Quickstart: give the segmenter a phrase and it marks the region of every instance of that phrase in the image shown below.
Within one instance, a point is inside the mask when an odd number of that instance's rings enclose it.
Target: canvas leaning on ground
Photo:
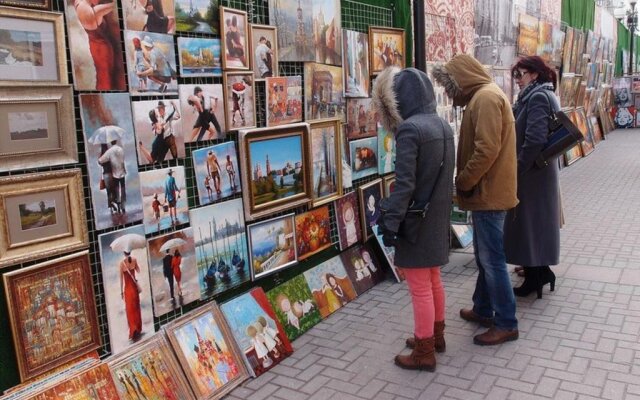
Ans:
[[[325,318],[345,305],[349,302],[356,298],[357,294],[342,263],[340,256],[336,256],[304,272],[304,276],[314,298],[321,316]]]
[[[322,318],[318,310],[318,306],[307,284],[304,276],[301,274],[279,285],[267,292],[267,297],[276,314],[277,318],[283,326],[290,341],[294,340],[315,325],[320,322]]]

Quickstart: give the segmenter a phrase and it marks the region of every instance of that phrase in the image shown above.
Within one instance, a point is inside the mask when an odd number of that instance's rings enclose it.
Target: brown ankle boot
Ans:
[[[442,353],[446,351],[446,343],[444,337],[444,332],[445,324],[444,320],[442,321],[435,321],[434,326],[435,352]],[[412,350],[415,346],[415,337],[411,337],[406,339],[406,346]]]
[[[432,372],[435,371],[436,361],[434,351],[434,337],[422,339],[415,338],[415,347],[410,355],[397,355],[395,358],[395,364],[404,369],[425,370]]]

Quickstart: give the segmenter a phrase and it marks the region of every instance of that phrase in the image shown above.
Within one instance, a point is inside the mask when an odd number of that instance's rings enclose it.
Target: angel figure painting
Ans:
[[[298,275],[290,280],[274,288],[267,293],[267,297],[276,314],[277,319],[284,327],[287,337],[292,341],[301,335],[322,320],[322,318],[318,310],[318,306],[314,299],[303,275]]]

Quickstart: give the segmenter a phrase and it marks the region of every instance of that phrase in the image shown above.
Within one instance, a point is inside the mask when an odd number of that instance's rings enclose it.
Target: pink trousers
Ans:
[[[422,339],[429,338],[434,335],[434,321],[443,321],[445,317],[445,296],[440,273],[440,267],[432,267],[428,268],[402,268],[411,295],[414,313],[415,328],[414,333],[417,338]]]

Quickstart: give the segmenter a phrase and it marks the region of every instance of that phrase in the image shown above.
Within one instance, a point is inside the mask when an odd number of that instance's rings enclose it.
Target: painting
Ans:
[[[179,87],[181,123],[185,142],[199,142],[205,140],[225,139],[226,133],[224,90],[222,84],[181,84]]]
[[[205,299],[217,295],[248,281],[250,278],[247,241],[243,212],[242,199],[235,199],[200,208],[190,210],[191,225],[194,231],[198,277],[200,288],[200,298]]]
[[[267,275],[277,272],[297,263],[297,259],[294,214],[289,214],[282,216],[250,225],[248,229],[250,266],[252,279],[255,280]]]
[[[426,38],[425,42],[426,48],[426,60],[432,62],[446,62],[458,53],[456,25],[456,19],[451,16],[425,13],[425,28]],[[383,52],[384,46],[380,42],[378,51],[382,54],[378,57],[383,60],[380,64],[380,69],[383,69],[385,65],[384,60],[385,56]]]
[[[574,38],[574,29],[570,27],[567,27],[565,33],[565,39],[563,48],[562,69],[562,74],[564,75],[571,72],[571,57]],[[575,72],[575,69],[572,71]]]
[[[565,163],[567,166],[572,164],[576,161],[580,159],[582,156],[581,146],[579,144],[575,144],[577,145],[565,152],[564,157]]]
[[[601,141],[602,141],[604,137],[598,120],[597,116],[593,115],[593,116],[589,117],[588,121],[590,125],[590,130],[593,134],[594,144],[598,145],[597,144]],[[636,126],[638,126],[637,121],[636,119]]]
[[[582,151],[583,158],[592,153],[594,149],[594,141],[592,136],[592,132],[590,131],[586,115],[584,108],[580,107],[569,113],[570,119],[583,135],[584,140],[580,142],[580,146]]]
[[[373,231],[375,234],[376,241],[382,250],[387,262],[395,277],[398,282],[401,282],[405,280],[405,276],[401,269],[394,265],[395,249],[394,247],[386,247],[383,242],[382,236],[377,225],[373,227]]]
[[[313,0],[312,6],[313,47],[315,51],[315,56],[314,61],[321,64],[342,65],[342,47],[340,42],[341,36],[341,5],[339,0]]]
[[[347,30],[343,30],[342,42],[344,59],[343,67],[344,73],[344,86],[345,97],[368,97],[370,90],[369,61],[369,43],[367,34],[359,32]]]
[[[205,305],[175,321],[166,327],[166,333],[180,364],[197,399],[220,399],[249,377],[240,352],[216,303],[214,302]]]
[[[347,138],[351,140],[375,136],[377,135],[378,116],[373,107],[373,103],[371,98],[358,98],[354,99],[346,99],[347,110],[347,114],[346,118],[347,122],[346,127]]]
[[[99,347],[100,341],[94,299],[93,287],[88,252],[84,251],[3,274],[8,307],[12,311],[8,316],[10,322],[20,378],[24,381],[54,368]]]
[[[393,175],[388,175],[382,178],[383,180],[383,197],[389,197],[393,190],[395,186],[396,177],[395,174],[391,174]]]
[[[0,268],[87,247],[89,243],[85,213],[84,193],[82,187],[82,174],[80,168],[60,171],[45,172],[7,176],[0,178],[0,252]]]
[[[114,358],[109,358],[108,365],[114,380],[115,385],[120,398],[125,399],[142,398],[146,399],[193,400],[193,395],[184,376],[172,354],[170,346],[163,335],[155,335],[150,339],[131,350]]]
[[[148,258],[150,267],[150,278],[153,300],[154,314],[156,318],[199,299],[200,295],[200,290],[197,271],[193,228],[188,228],[149,239],[147,243]]]
[[[174,42],[173,35],[148,32],[130,31],[125,31],[124,38],[127,62],[127,73],[129,85],[129,91],[134,95],[146,96],[151,95],[177,94],[178,90]]]
[[[563,57],[564,46],[565,38],[565,32],[558,26],[553,25],[552,28],[552,51],[550,61],[552,65],[559,68],[562,63]]]
[[[310,157],[308,153],[310,132],[309,125],[304,123],[299,123],[276,128],[264,128],[240,131],[239,141],[241,166],[241,175],[246,219],[250,220],[295,207],[307,203],[311,200],[311,180],[309,172]]]
[[[624,129],[633,128],[636,112],[635,107],[632,106],[628,107],[614,107],[612,110],[613,116],[613,120],[616,129]]]
[[[303,106],[302,95],[302,76],[288,76],[286,77],[270,77],[266,78],[267,103],[266,112],[266,126],[269,127],[283,125],[302,121]]]
[[[385,68],[391,66],[396,66],[403,69],[406,65],[405,55],[404,53],[405,47],[405,33],[404,29],[369,26],[370,72],[371,75],[376,75]]]
[[[376,180],[369,182],[358,187],[359,198],[360,202],[360,213],[363,235],[365,239],[370,238],[374,233],[372,229],[373,226],[377,225],[377,221],[381,214],[379,206],[380,201],[383,197],[382,179],[376,179]]]
[[[380,262],[375,255],[369,244],[355,246],[340,254],[341,260],[354,288],[359,296],[380,282],[384,280],[384,271],[382,270]]]
[[[378,155],[379,159],[378,164],[378,173],[381,175],[390,173],[395,171],[396,151],[396,142],[393,134],[384,129],[381,125],[378,125]]]
[[[0,0],[0,6],[11,6],[25,8],[47,10],[51,10],[51,0]]]
[[[271,306],[264,291],[259,286],[219,306],[229,325],[230,330],[245,358],[246,362],[250,367],[254,376],[259,376],[279,363],[293,353],[293,348],[281,323],[277,318],[275,312]]]
[[[451,229],[453,233],[461,248],[467,248],[473,241],[473,229],[471,225],[463,224],[451,224]]]
[[[349,142],[352,173],[352,179],[354,180],[363,178],[378,173],[378,159],[377,150],[378,148],[377,137],[368,138],[355,140]]]
[[[356,298],[357,294],[352,284],[342,263],[340,256],[336,256],[326,261],[325,261],[311,269],[304,272],[304,276],[311,292],[318,307],[318,310],[322,318],[326,318],[346,304]]]
[[[183,32],[205,33],[210,34],[219,35],[219,0],[174,0],[176,24],[176,31]]]
[[[151,292],[149,277],[149,265],[147,257],[145,233],[142,224],[131,227],[99,235],[98,240],[100,252],[100,261],[107,315],[111,353],[116,355],[129,348],[146,337],[152,336],[154,332],[154,325]]]
[[[337,119],[312,123],[310,128],[309,153],[311,157],[312,193],[312,205],[315,207],[332,201],[342,195],[341,168],[341,158],[340,154],[341,148],[340,137],[341,121]]]
[[[150,170],[139,173],[141,182],[140,189],[142,197],[145,230],[147,234],[178,226],[189,222],[188,209],[187,190],[185,174],[185,168],[182,166]]]
[[[541,20],[539,21],[538,38],[538,46],[536,52],[543,60],[549,63],[551,61],[553,52],[553,25],[547,22]]]
[[[631,96],[631,82],[630,78],[626,77],[624,78],[617,78],[613,80],[613,84],[614,102],[615,106],[620,107],[628,107],[632,105],[633,99]]]
[[[238,162],[236,154],[235,142],[231,141],[195,150],[192,152],[196,183],[198,191],[198,197],[200,205],[208,204],[241,192],[240,181],[240,177],[238,174]]]
[[[342,124],[340,135],[341,151],[342,175],[342,183],[343,189],[348,189],[353,186],[352,177],[352,171],[350,163],[350,154],[349,143],[346,136],[345,132],[346,128],[346,124]]]
[[[221,43],[219,38],[197,38],[177,37],[180,71],[180,76],[185,77],[211,77],[222,76],[221,55]]]
[[[174,34],[176,30],[176,20],[173,0],[132,0],[121,2],[123,12],[125,29],[131,31],[141,31],[165,34]]]
[[[0,88],[0,141],[0,172],[39,167],[74,163],[78,162],[77,147],[77,140],[75,134],[75,127],[72,86],[66,86],[48,87],[10,87]]]
[[[177,100],[137,100],[132,102],[132,111],[137,147],[138,165],[159,164],[168,160],[174,160],[185,157],[185,149],[181,126],[181,115]]]
[[[266,25],[249,24],[251,43],[251,53],[254,76],[256,80],[260,80],[279,75],[278,68],[277,27]]]
[[[279,321],[284,327],[287,337],[292,341],[320,322],[322,318],[319,312],[318,307],[303,275],[299,274],[293,278],[277,286],[266,293],[268,299]]]
[[[311,0],[275,0],[268,2],[269,6],[269,16],[270,24],[276,26],[278,30],[278,41],[277,46],[279,50],[279,61],[298,62],[315,61],[315,52],[313,38],[313,10],[314,2]]]
[[[255,93],[253,77],[253,73],[249,72],[225,72],[224,76],[225,88],[225,116],[226,126],[228,130],[232,130],[250,128],[256,126]]]
[[[80,94],[79,98],[87,163],[89,184],[91,191],[95,227],[99,230],[143,220],[142,201],[136,154],[136,149],[129,94],[123,93],[106,94]]]
[[[475,58],[484,65],[500,66],[509,67],[515,58],[516,54],[517,30],[517,24],[516,11],[511,1],[481,0],[475,0],[475,8],[474,17],[475,29],[474,52]]]
[[[249,49],[250,49],[249,40],[249,27],[247,17],[247,12],[226,7],[220,7],[220,26],[222,30],[221,36],[222,50],[222,66],[224,70],[244,70],[251,69]]]
[[[537,18],[526,14],[520,14],[519,21],[518,50],[518,55],[523,56],[529,56],[536,55],[538,47],[539,31],[539,22]]]
[[[119,400],[120,398],[107,364],[100,363],[94,366],[89,367],[74,376],[60,380],[29,399],[34,400],[41,400],[69,398],[82,399],[90,399],[94,398],[104,400]]]
[[[305,94],[305,119],[310,122],[314,120],[329,118],[335,118],[344,119],[345,107],[345,102],[343,94],[343,78],[342,68],[334,66],[315,63],[304,63],[304,70]]]
[[[316,208],[295,216],[295,227],[296,249],[299,261],[307,258],[332,246],[331,233],[331,225],[328,205],[322,207]]]
[[[335,201],[335,210],[338,230],[340,251],[343,251],[352,245],[361,241],[362,239],[362,229],[359,210],[359,205],[356,192],[350,192]]]
[[[64,22],[62,14],[5,7],[1,7],[0,12],[0,85],[10,86],[65,84],[69,81],[67,77]]]

